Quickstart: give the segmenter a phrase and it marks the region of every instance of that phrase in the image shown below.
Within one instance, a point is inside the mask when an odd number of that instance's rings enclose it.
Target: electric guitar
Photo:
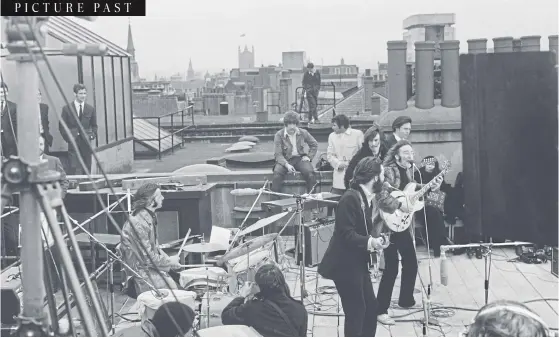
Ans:
[[[450,172],[451,165],[450,161],[444,161],[441,166],[442,167],[441,172],[437,175],[429,182],[423,186],[420,190],[416,191],[418,184],[412,182],[407,184],[405,188],[401,191],[397,190],[390,193],[390,195],[404,204],[406,204],[411,211],[409,214],[398,209],[392,214],[380,210],[381,215],[389,229],[394,232],[403,232],[411,225],[413,218],[415,212],[423,209],[425,203],[422,197],[429,189],[435,185],[435,181],[440,177],[444,176],[449,170]]]

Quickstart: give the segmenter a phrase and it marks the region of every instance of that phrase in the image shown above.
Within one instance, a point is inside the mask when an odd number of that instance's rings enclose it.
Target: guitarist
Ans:
[[[379,214],[379,209],[388,212],[393,212],[400,206],[400,202],[382,190],[384,174],[380,161],[372,157],[365,157],[356,166],[350,188],[342,195],[336,210],[335,229],[327,249],[319,266],[318,271],[322,277],[333,280],[341,300],[345,315],[344,336],[349,337],[371,337],[375,336],[377,324],[376,320],[378,307],[369,272],[370,252],[374,250],[382,250],[388,246],[389,241],[379,235],[383,222]]]
[[[413,307],[416,303],[413,295],[418,268],[417,258],[412,236],[412,232],[408,229],[402,232],[396,232],[392,233],[390,239],[391,245],[384,251],[385,267],[378,290],[379,314],[377,318],[379,322],[385,325],[395,325],[395,321],[388,315],[388,309],[390,305],[392,293],[398,272],[399,263],[398,254],[400,254],[402,261],[402,273],[400,291],[398,305],[403,308],[408,308]],[[414,182],[413,175],[413,169],[414,151],[410,142],[406,140],[400,140],[390,148],[386,156],[383,164],[385,169],[384,174],[385,183],[384,188],[390,190],[394,189],[403,190],[409,182]],[[435,183],[434,187],[440,186],[440,181]],[[405,202],[401,211],[410,212],[405,210]]]

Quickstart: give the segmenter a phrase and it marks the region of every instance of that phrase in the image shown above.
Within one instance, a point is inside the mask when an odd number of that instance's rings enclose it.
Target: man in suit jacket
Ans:
[[[83,169],[80,164],[78,158],[79,153],[82,157],[89,172],[91,170],[92,154],[90,143],[97,138],[97,120],[95,108],[85,102],[87,94],[86,87],[82,84],[75,84],[73,88],[75,96],[75,100],[68,105],[64,106],[62,110],[61,118],[66,124],[71,134],[66,133],[61,123],[59,125],[60,132],[63,138],[68,144],[68,151],[70,166],[70,174],[84,174]],[[71,136],[76,141],[77,149],[72,146],[70,140]],[[78,120],[85,131],[85,135],[82,135],[81,131],[78,127]]]
[[[403,139],[407,139],[411,131],[411,127],[412,121],[411,117],[407,116],[399,116],[393,121],[392,127],[393,133],[387,136],[384,141],[387,150],[388,150],[399,141]]]
[[[6,158],[13,155],[18,156],[17,141],[17,105],[7,99],[8,95],[8,87],[3,81],[0,85],[0,100],[1,122],[1,128],[2,156]]]
[[[319,72],[314,69],[314,63],[308,63],[307,70],[304,74],[302,82],[302,85],[305,91],[309,107],[309,117],[308,115],[309,122],[318,122],[317,108],[317,104],[318,96],[320,90],[321,84],[321,77]]]
[[[47,268],[50,272],[51,278],[51,285],[53,292],[57,292],[59,290],[60,284],[58,277],[56,266],[60,266],[60,259],[57,250],[50,250],[54,243],[53,236],[44,215],[41,215],[43,231],[44,249],[44,279],[47,280]],[[41,135],[39,138],[39,157],[41,161],[46,161],[48,170],[56,171],[61,174],[60,184],[62,189],[62,198],[64,198],[67,192],[69,186],[69,182],[66,177],[66,174],[63,168],[61,161],[56,157],[45,154],[45,140]]]
[[[45,148],[44,153],[48,154],[53,142],[53,137],[50,133],[49,122],[49,107],[47,104],[41,103],[42,97],[41,91],[39,89],[38,93],[38,97],[40,112],[40,135],[44,138],[45,142]]]

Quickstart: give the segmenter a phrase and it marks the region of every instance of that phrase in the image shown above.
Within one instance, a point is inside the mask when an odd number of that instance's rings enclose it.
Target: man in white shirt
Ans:
[[[334,169],[333,174],[332,193],[342,195],[346,189],[344,182],[344,178],[346,170],[350,161],[360,148],[364,141],[364,134],[359,130],[351,128],[347,116],[340,114],[332,118],[332,126],[333,132],[329,135],[327,153],[327,159]],[[331,215],[332,208],[328,208],[328,214]]]

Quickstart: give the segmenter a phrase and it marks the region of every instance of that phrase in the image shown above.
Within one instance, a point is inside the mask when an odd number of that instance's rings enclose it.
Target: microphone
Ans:
[[[244,188],[240,189],[235,189],[231,190],[231,194],[234,196],[249,196],[258,195],[262,190],[263,189]]]
[[[441,284],[445,286],[449,285],[448,284],[448,278],[447,267],[448,261],[447,263],[446,255],[445,251],[441,250],[441,257],[440,274]]]

